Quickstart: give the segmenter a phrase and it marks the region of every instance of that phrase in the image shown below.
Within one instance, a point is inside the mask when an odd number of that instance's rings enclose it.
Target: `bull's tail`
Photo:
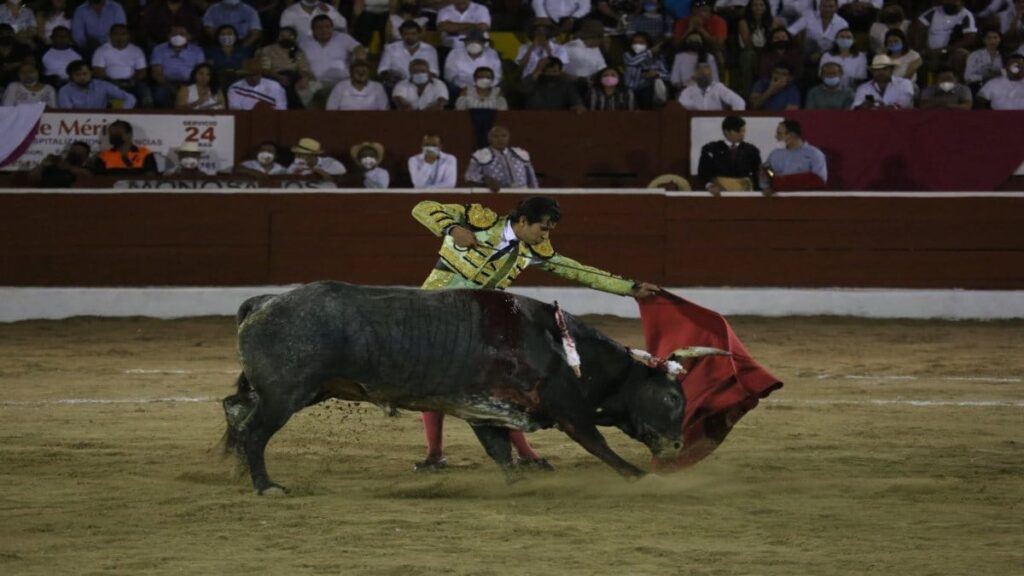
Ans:
[[[241,372],[236,380],[237,392],[225,398],[222,403],[227,423],[226,431],[223,438],[225,456],[233,453],[237,456],[244,468],[246,461],[244,446],[249,433],[249,424],[255,414],[259,404],[259,396],[248,380],[244,372]]]

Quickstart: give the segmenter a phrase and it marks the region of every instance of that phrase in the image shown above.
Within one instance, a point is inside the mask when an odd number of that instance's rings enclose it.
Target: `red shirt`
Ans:
[[[727,38],[728,32],[728,26],[725,19],[713,13],[703,28],[709,35],[718,40],[723,41]],[[675,21],[673,36],[675,38],[679,38],[685,35],[689,27],[691,16]]]

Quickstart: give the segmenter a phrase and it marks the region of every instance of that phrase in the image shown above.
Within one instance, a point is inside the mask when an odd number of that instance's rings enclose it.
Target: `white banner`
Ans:
[[[701,151],[702,147],[711,142],[725,139],[721,127],[724,116],[720,117],[695,117],[691,119],[691,141],[690,154],[691,174],[697,175]],[[782,145],[774,139],[779,123],[785,119],[781,117],[744,117],[746,124],[746,134],[745,141],[760,149],[762,161],[766,160],[769,153]]]
[[[50,154],[62,154],[70,144],[76,141],[84,141],[90,146],[93,155],[109,147],[106,135],[108,125],[117,120],[128,121],[133,127],[135,145],[146,147],[158,155],[158,166],[166,167],[159,157],[174,159],[176,155],[175,150],[185,142],[195,142],[202,152],[201,166],[219,172],[232,170],[234,158],[235,128],[234,117],[230,115],[159,115],[100,112],[96,113],[77,112],[73,113],[44,113],[36,136],[29,148],[17,161],[2,169],[6,171],[29,171]]]

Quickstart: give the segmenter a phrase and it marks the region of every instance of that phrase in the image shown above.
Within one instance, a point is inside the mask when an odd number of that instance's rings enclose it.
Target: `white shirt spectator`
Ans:
[[[242,162],[242,167],[252,170],[260,172],[267,175],[280,175],[287,174],[288,170],[279,163],[275,162],[269,167],[269,169],[260,164],[258,160],[253,159]]]
[[[388,43],[400,42],[401,38],[399,32],[400,27],[406,20],[399,14],[391,14],[389,17],[391,27],[394,32],[394,35]],[[411,19],[411,20],[419,25],[422,30],[426,30],[430,19],[422,16]]]
[[[991,0],[986,7],[975,16],[982,19],[994,16],[1007,10],[1013,10],[1013,0]]]
[[[419,93],[417,86],[409,80],[404,80],[395,85],[392,95],[393,100],[397,100],[400,98],[411,106],[413,110],[423,110],[436,103],[439,98],[446,100],[450,99],[447,87],[444,82],[436,78],[432,78],[429,83],[425,86],[422,93]]]
[[[563,68],[569,64],[569,57],[565,47],[556,43],[552,40],[549,40],[547,50],[535,48],[532,43],[522,44],[517,53],[515,60],[522,68],[522,74],[524,78],[532,74],[540,60],[551,57],[558,58],[563,64]]]
[[[998,51],[993,57],[986,49],[982,48],[971,53],[967,59],[964,75],[965,82],[969,84],[983,82],[987,73],[994,72],[1001,75],[1004,67],[1002,57]]]
[[[1004,76],[987,81],[978,94],[979,97],[989,101],[993,110],[1024,110],[1024,80],[1013,81]]]
[[[577,77],[588,78],[595,74],[607,66],[605,59],[599,48],[595,47],[591,48],[586,46],[582,39],[576,39],[564,44],[565,48],[569,57],[569,62],[564,68],[564,73],[570,76]]]
[[[926,11],[920,16],[919,22],[928,29],[928,48],[933,49],[940,49],[945,48],[949,45],[953,31],[956,27],[962,25],[964,34],[977,33],[977,29],[974,16],[965,8],[953,16],[947,15],[941,6],[937,6]]]
[[[52,86],[46,84],[42,84],[42,89],[35,92],[28,90],[21,82],[15,81],[9,84],[3,94],[2,103],[3,106],[14,106],[20,104],[42,102],[50,108],[56,108],[56,92]]]
[[[999,13],[996,17],[999,23],[999,30],[1004,36],[1008,34],[1013,30],[1019,29],[1023,26],[1018,23],[1021,19],[1021,15],[1016,12],[1015,8],[1011,5],[1008,9]],[[984,18],[979,13],[978,18]]]
[[[410,157],[408,161],[408,168],[414,188],[420,189],[431,188],[455,188],[458,172],[457,168],[458,162],[456,156],[441,151],[438,157],[432,164],[427,162],[423,153]]]
[[[365,188],[370,189],[385,189],[389,188],[390,182],[390,176],[388,171],[378,166],[364,173],[363,183]]]
[[[61,26],[69,29],[70,31],[72,25],[71,20],[62,13],[58,13],[49,17],[44,24],[44,44],[49,45],[53,30],[57,27]]]
[[[670,76],[670,83],[678,89],[685,87],[690,82],[695,70],[698,57],[698,54],[693,52],[680,52],[675,57]],[[720,81],[717,65],[715,58],[709,54],[707,57],[707,61],[710,66],[713,81]]]
[[[788,27],[790,34],[795,36],[801,32],[806,32],[805,47],[807,52],[826,52],[832,48],[838,32],[849,27],[848,22],[837,14],[833,16],[828,26],[824,26],[820,14],[816,12],[805,15]]]
[[[906,78],[911,65],[921,60],[920,54],[914,50],[910,50],[898,57],[891,57],[892,62],[894,65],[894,75],[901,77]],[[916,72],[913,77],[909,78],[913,81],[916,81]]]
[[[280,27],[291,27],[295,29],[297,36],[297,41],[312,40],[312,20],[317,16],[324,14],[328,16],[334,24],[334,29],[339,32],[347,32],[347,21],[334,6],[327,2],[320,2],[312,13],[308,13],[303,9],[301,1],[297,1],[282,12],[280,20]]]
[[[287,99],[286,92],[278,81],[268,78],[261,78],[259,83],[253,87],[244,77],[230,86],[226,95],[229,109],[236,110],[251,110],[261,102],[271,106],[276,110],[287,110]]]
[[[872,96],[876,104],[887,106],[893,106],[903,109],[914,109],[915,89],[914,84],[909,80],[894,75],[883,92],[875,81],[869,81],[862,84],[856,91],[852,108],[856,108],[865,102],[867,96]]]
[[[421,59],[427,61],[431,74],[440,75],[437,50],[433,46],[421,41],[414,52],[410,53],[402,41],[385,45],[378,69],[378,74],[387,71],[391,72],[401,79],[407,78],[409,74],[409,65],[412,60]]]
[[[840,86],[843,88],[854,88],[868,78],[867,59],[863,53],[859,53],[854,56],[844,57],[830,53],[824,53],[820,61],[819,68],[819,73],[824,64],[833,63],[839,65],[842,69],[842,74]]]
[[[348,62],[351,56],[352,51],[360,45],[356,40],[347,34],[339,32],[334,32],[329,40],[324,45],[312,38],[300,42],[300,47],[304,53],[310,65],[311,72],[318,81],[325,85],[330,86],[349,78]]]
[[[538,18],[547,18],[553,21],[558,22],[566,18],[582,19],[590,13],[591,9],[591,0],[533,0],[532,5],[535,17]]]
[[[387,95],[383,87],[379,82],[369,81],[361,90],[355,87],[350,80],[345,80],[335,85],[330,94],[325,109],[329,110],[389,110],[389,103]]]
[[[340,176],[346,174],[347,170],[342,162],[329,156],[318,156],[315,167],[333,176]],[[288,168],[287,173],[293,175],[309,175],[313,173],[313,167],[307,165],[303,162],[296,158]]]
[[[32,10],[24,5],[20,5],[20,9],[17,16],[12,15],[9,4],[5,3],[0,8],[0,23],[5,23],[11,25],[14,29],[15,33],[20,33],[26,30],[35,30],[37,25],[35,16]]]
[[[508,110],[508,105],[506,99],[502,96],[500,88],[494,87],[487,96],[482,96],[478,90],[474,87],[470,87],[465,89],[456,101],[455,110],[485,109],[504,110]]]
[[[445,22],[450,22],[462,24],[470,23],[479,24],[485,24],[489,30],[491,23],[491,15],[487,7],[471,1],[467,8],[464,12],[459,12],[454,5],[449,5],[443,8],[438,12],[436,21],[438,26]],[[461,35],[444,33],[442,36],[442,45],[446,47],[452,47],[457,44],[461,44]]]
[[[445,63],[444,76],[445,80],[461,88],[473,85],[474,81],[473,74],[477,68],[486,67],[490,68],[495,75],[494,84],[500,85],[502,78],[502,66],[500,56],[493,48],[486,47],[478,57],[474,58],[467,52],[463,44],[452,49],[448,55]]]
[[[865,2],[871,4],[875,8],[879,10],[883,7],[883,0],[856,0],[856,1],[861,2]],[[853,0],[838,0],[837,5],[840,8],[855,1]]]
[[[108,42],[98,48],[94,53],[92,59],[92,68],[103,68],[107,77],[114,80],[123,80],[132,79],[138,70],[145,70],[147,66],[146,56],[140,47],[130,43],[123,49],[117,49]]]
[[[869,44],[871,53],[885,53],[885,36],[892,29],[883,22],[876,22],[869,28]],[[910,20],[903,20],[898,29],[902,31],[904,35],[909,37],[909,29],[911,22]]]
[[[43,66],[43,75],[48,76],[54,76],[62,80],[67,80],[68,78],[66,71],[67,65],[74,61],[83,59],[78,52],[71,48],[59,50],[54,48],[49,48],[43,55],[41,59]]]
[[[718,81],[713,81],[706,90],[702,90],[696,83],[692,83],[680,93],[678,100],[681,105],[688,110],[701,111],[721,111],[725,110],[742,111],[746,109],[746,102],[737,94]]]

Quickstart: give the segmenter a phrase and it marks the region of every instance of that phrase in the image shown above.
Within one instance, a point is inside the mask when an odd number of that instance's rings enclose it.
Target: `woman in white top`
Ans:
[[[879,17],[879,21],[873,24],[869,30],[869,43],[870,51],[877,54],[884,53],[885,39],[886,34],[891,30],[899,30],[907,35],[910,25],[910,21],[906,19],[902,7],[898,4],[893,3],[885,6],[880,12]]]
[[[844,88],[854,88],[868,77],[866,56],[856,48],[853,32],[848,27],[837,33],[833,48],[821,57],[818,73],[825,64],[834,63],[840,66],[843,71],[840,86]]]
[[[31,45],[34,45],[34,41],[37,23],[36,18],[31,9],[23,5],[20,0],[8,0],[0,6],[0,23],[8,24],[12,26],[18,39]]]
[[[885,36],[885,52],[890,58],[895,66],[893,76],[916,81],[917,72],[923,63],[923,59],[918,52],[910,48],[906,35],[899,29],[888,30]]]
[[[11,106],[26,103],[43,102],[50,108],[56,108],[56,94],[53,87],[39,81],[39,73],[38,69],[33,61],[27,60],[19,66],[19,81],[11,82],[3,93],[2,106]]]
[[[507,100],[501,94],[500,88],[494,85],[494,72],[488,67],[481,67],[474,70],[474,86],[466,87],[457,100],[455,106],[456,110],[481,109],[508,110]]]
[[[967,59],[964,74],[964,82],[973,88],[978,89],[990,79],[1001,76],[1003,72],[1003,62],[1000,51],[1002,37],[1001,33],[995,30],[986,31],[983,41],[983,47],[971,53]]]
[[[59,26],[67,27],[70,30],[72,26],[69,10],[67,6],[67,0],[49,0],[45,9],[40,11],[35,15],[36,21],[36,29],[35,33],[37,38],[42,44],[49,45],[53,29]]]
[[[212,66],[206,62],[195,67],[192,72],[190,84],[179,88],[175,108],[179,110],[222,110],[226,108],[224,95],[215,80]]]

